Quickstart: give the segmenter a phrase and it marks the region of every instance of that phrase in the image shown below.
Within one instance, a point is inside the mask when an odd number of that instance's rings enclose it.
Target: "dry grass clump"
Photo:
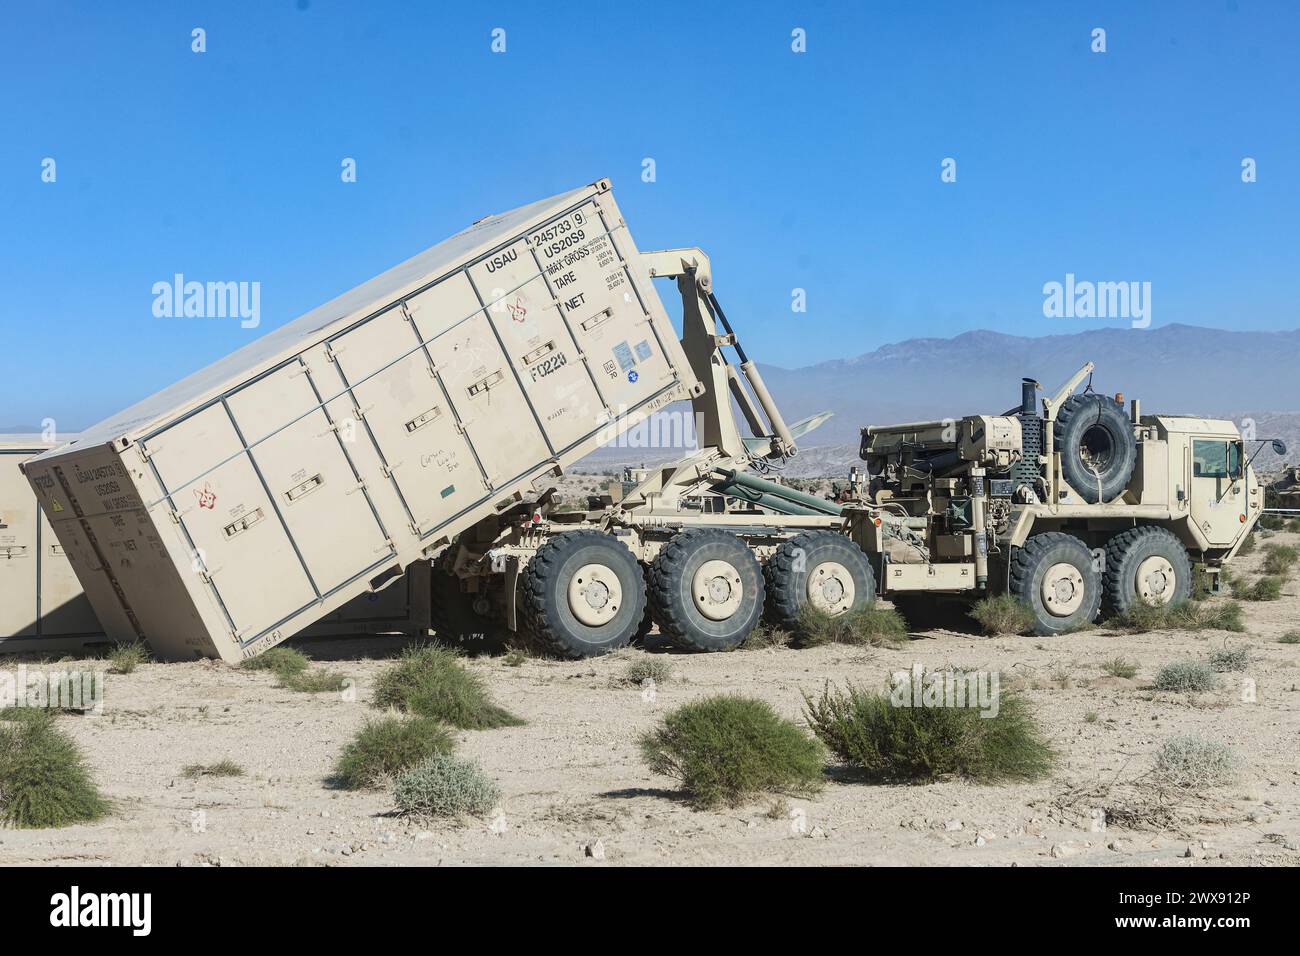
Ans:
[[[832,643],[877,646],[902,643],[908,640],[907,624],[896,610],[872,606],[853,610],[833,616],[808,604],[802,609],[795,624],[795,638],[801,646],[810,647]]]
[[[242,776],[246,773],[241,766],[228,759],[224,759],[218,762],[209,765],[197,764],[186,765],[182,770],[182,775],[191,779],[207,776],[220,777],[235,777]]]
[[[1174,602],[1164,605],[1150,605],[1140,602],[1106,622],[1110,626],[1128,633],[1140,633],[1165,630],[1223,630],[1235,632],[1244,632],[1243,609],[1235,602],[1212,602],[1190,601],[1186,602]]]
[[[1139,666],[1134,662],[1118,656],[1105,662],[1101,666],[1102,671],[1109,676],[1128,679],[1135,678]]]
[[[985,598],[977,602],[968,613],[988,635],[1014,635],[1028,633],[1032,628],[1035,620],[1032,610],[1023,602],[1010,595],[1003,594]]]
[[[447,754],[436,754],[398,776],[394,786],[394,802],[400,814],[424,818],[445,818],[466,815],[484,815],[497,805],[501,795],[496,783],[486,776],[476,763]]]
[[[346,789],[365,789],[379,787],[400,773],[438,754],[451,753],[455,743],[446,729],[436,720],[421,716],[407,717],[389,716],[367,722],[342,752],[335,766],[335,783]]]
[[[1245,671],[1249,665],[1250,659],[1248,650],[1244,647],[1236,648],[1230,648],[1226,647],[1212,652],[1209,659],[1209,664],[1212,670],[1218,673]]]
[[[641,753],[652,772],[675,777],[696,808],[709,808],[724,805],[735,806],[766,792],[808,794],[823,786],[824,749],[793,722],[778,715],[767,702],[739,696],[719,695],[687,704],[666,715],[659,727],[640,738]]]
[[[996,716],[983,716],[981,710],[972,707],[924,706],[897,706],[887,695],[850,686],[842,692],[828,685],[818,699],[805,695],[806,717],[818,738],[844,763],[864,772],[869,778],[885,781],[922,782],[953,774],[982,782],[1038,779],[1050,773],[1057,759],[1022,696],[1002,694]]]
[[[1235,778],[1240,762],[1234,750],[1224,743],[1193,735],[1182,735],[1171,738],[1164,743],[1155,758],[1155,771],[1163,780],[1176,787],[1199,790],[1203,788],[1221,786],[1232,782]]]
[[[619,677],[619,682],[624,684],[641,685],[648,681],[652,682],[657,685],[665,684],[672,679],[673,671],[672,665],[666,658],[647,654],[628,662]]]
[[[1255,601],[1272,601],[1280,598],[1282,589],[1282,581],[1279,577],[1265,575],[1255,580],[1252,584],[1247,584],[1243,579],[1234,579],[1231,584],[1232,596],[1238,600]]]
[[[465,668],[455,651],[437,644],[426,644],[406,649],[396,663],[380,674],[375,685],[374,703],[376,707],[391,708],[442,721],[458,729],[483,729],[522,725],[524,721],[493,702],[480,677]]]
[[[152,654],[144,643],[139,641],[127,643],[117,643],[109,654],[110,672],[123,675],[133,673],[139,665],[149,662],[152,658]]]
[[[1271,543],[1265,547],[1265,557],[1263,568],[1266,574],[1284,578],[1289,575],[1300,555],[1294,546]]]
[[[1179,693],[1202,692],[1218,689],[1222,681],[1208,663],[1197,661],[1180,661],[1163,666],[1156,675],[1154,686],[1156,690]]]

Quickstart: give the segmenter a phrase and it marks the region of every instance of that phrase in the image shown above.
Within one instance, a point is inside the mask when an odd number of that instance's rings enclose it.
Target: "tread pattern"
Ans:
[[[748,558],[757,565],[757,558],[735,535],[716,529],[693,528],[679,532],[661,549],[650,569],[650,597],[654,618],[662,633],[674,644],[685,649],[700,652],[709,652],[725,649],[717,644],[705,643],[696,632],[679,601],[680,578],[687,560],[703,545],[711,541],[734,541],[740,544]],[[757,611],[754,615],[754,625],[758,620],[766,599],[762,568],[758,567],[755,574],[757,594]],[[738,645],[748,634],[748,630],[728,647]]]
[[[636,582],[644,583],[642,571],[631,550],[614,536],[596,530],[577,530],[553,536],[537,551],[521,577],[522,612],[527,628],[533,637],[558,655],[574,659],[593,655],[565,640],[550,597],[551,587],[564,562],[575,550],[596,543],[613,555],[621,551],[634,570]],[[632,626],[606,644],[590,646],[593,654],[603,654],[626,645],[643,619],[646,599],[645,587],[633,587],[631,596],[635,603]],[[628,595],[625,591],[624,600],[626,606]]]
[[[767,614],[773,620],[787,625],[796,620],[804,605],[800,585],[802,581],[794,567],[800,551],[804,554],[807,565],[811,567],[813,563],[807,556],[815,547],[833,542],[830,546],[838,550],[842,541],[861,556],[861,568],[865,571],[870,587],[864,606],[874,603],[876,596],[876,584],[872,567],[865,554],[851,538],[834,531],[808,531],[782,542],[763,567],[767,594]],[[845,561],[854,561],[851,550],[843,554]]]
[[[1082,547],[1085,552],[1092,554],[1079,538],[1064,532],[1044,532],[1030,536],[1022,546],[1014,549],[1008,570],[1008,593],[1029,603],[1032,608],[1036,605],[1031,591],[1034,573],[1042,561],[1044,554],[1054,547],[1065,544]],[[1095,619],[1100,608],[1102,584],[1099,580],[1095,598],[1084,620],[1091,621]],[[1097,574],[1090,561],[1087,566],[1092,574]],[[1035,617],[1041,619],[1036,610]],[[1040,634],[1045,632],[1036,628]]]
[[[1072,474],[1078,464],[1073,457],[1074,449],[1063,450],[1066,443],[1064,434],[1072,419],[1079,414],[1087,414],[1091,409],[1100,418],[1103,408],[1112,407],[1118,411],[1119,419],[1115,424],[1126,421],[1122,407],[1108,398],[1095,394],[1077,394],[1069,397],[1058,410],[1054,425],[1054,448],[1062,454],[1062,469],[1065,479],[1086,502],[1099,503],[1097,479],[1092,473],[1085,476]],[[1122,494],[1130,482],[1137,463],[1136,441],[1131,427],[1121,427],[1116,438],[1125,446],[1112,474],[1103,478],[1102,489],[1106,500],[1112,500]]]
[[[1146,525],[1132,528],[1115,535],[1107,542],[1105,552],[1105,573],[1103,579],[1103,601],[1108,613],[1120,613],[1128,609],[1132,602],[1123,592],[1123,582],[1137,570],[1126,567],[1127,561],[1138,544],[1144,541],[1157,538],[1166,542],[1168,547],[1157,552],[1170,559],[1175,566],[1176,586],[1174,600],[1178,600],[1178,592],[1185,590],[1184,597],[1190,596],[1192,576],[1191,560],[1182,542],[1169,530],[1160,526]]]

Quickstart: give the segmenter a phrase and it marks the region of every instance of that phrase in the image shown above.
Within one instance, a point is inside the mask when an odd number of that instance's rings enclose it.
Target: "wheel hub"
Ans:
[[[1158,605],[1168,604],[1172,600],[1176,590],[1176,576],[1171,562],[1159,555],[1154,555],[1140,562],[1136,573],[1135,588],[1137,596],[1149,604]]]
[[[718,621],[725,620],[737,612],[743,599],[743,586],[740,574],[731,563],[723,560],[712,560],[703,563],[693,576],[691,589],[697,609],[708,619]]]
[[[1058,617],[1067,617],[1075,613],[1082,605],[1084,598],[1084,580],[1081,573],[1074,565],[1067,562],[1061,562],[1051,566],[1044,576],[1041,588],[1041,595],[1044,607],[1052,615]]]
[[[846,567],[838,562],[828,561],[815,566],[808,574],[806,590],[808,601],[819,610],[832,615],[838,615],[852,608],[856,595],[856,589],[852,576]]]
[[[615,617],[622,602],[622,588],[616,572],[606,565],[593,563],[582,566],[571,578],[568,589],[568,601],[570,609],[577,620],[588,626],[597,627],[607,623]]]

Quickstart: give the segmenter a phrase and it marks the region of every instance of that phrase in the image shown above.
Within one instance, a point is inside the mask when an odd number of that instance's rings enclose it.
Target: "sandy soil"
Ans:
[[[1128,637],[1103,630],[1056,638],[990,638],[941,630],[916,635],[903,649],[824,648],[757,650],[715,655],[668,654],[675,674],[651,699],[616,678],[643,649],[587,662],[474,660],[498,700],[529,720],[525,727],[459,734],[461,752],[478,760],[504,790],[502,813],[492,819],[431,826],[392,816],[388,795],[333,790],[325,782],[337,753],[370,713],[370,684],[395,646],[386,639],[303,643],[308,652],[356,678],[356,694],[306,695],[276,688],[274,678],[213,663],[144,666],[129,676],[110,676],[104,716],[59,718],[82,747],[117,812],[103,822],[56,831],[0,830],[0,863],[201,865],[684,864],[1126,865],[1295,864],[1300,861],[1300,646],[1276,643],[1280,634],[1300,626],[1300,586],[1292,579],[1279,602],[1247,605],[1248,634],[1158,632]],[[755,695],[799,719],[803,690],[815,691],[827,680],[875,684],[913,664],[992,669],[1019,679],[1063,759],[1052,779],[1031,785],[981,786],[953,780],[924,786],[871,786],[838,771],[813,799],[765,799],[734,810],[697,813],[675,796],[672,781],[649,774],[639,758],[635,739],[665,711],[693,698],[724,691]],[[1154,830],[1096,827],[1093,811],[1131,807],[1134,793],[1124,782],[1143,773],[1164,739],[1193,732],[1230,743],[1245,761],[1238,783],[1176,806],[1175,819]],[[1225,641],[1249,646],[1253,662],[1245,674],[1228,674],[1222,691],[1192,697],[1155,693],[1148,685],[1158,666],[1180,658],[1202,658]],[[181,767],[227,758],[247,768],[244,778],[187,780]],[[1099,665],[1118,655],[1139,663],[1136,680],[1104,677]],[[1069,794],[1119,778],[1111,792],[1071,800]],[[1243,679],[1255,681],[1256,702],[1243,700]],[[1261,559],[1254,554],[1241,562],[1248,573]],[[1299,536],[1279,533],[1273,540],[1296,544]]]

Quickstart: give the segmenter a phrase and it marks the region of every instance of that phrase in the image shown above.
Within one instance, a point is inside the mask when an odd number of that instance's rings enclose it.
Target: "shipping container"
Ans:
[[[0,652],[74,650],[105,638],[61,545],[33,497],[31,488],[19,469],[20,463],[56,445],[40,435],[0,435]]]
[[[113,640],[145,639],[166,660],[209,655],[233,662],[261,652],[363,595],[379,591],[476,522],[541,494],[566,467],[660,408],[701,392],[606,181],[601,182],[485,219],[155,395],[87,430],[78,441],[28,461],[23,467],[100,620]]]

